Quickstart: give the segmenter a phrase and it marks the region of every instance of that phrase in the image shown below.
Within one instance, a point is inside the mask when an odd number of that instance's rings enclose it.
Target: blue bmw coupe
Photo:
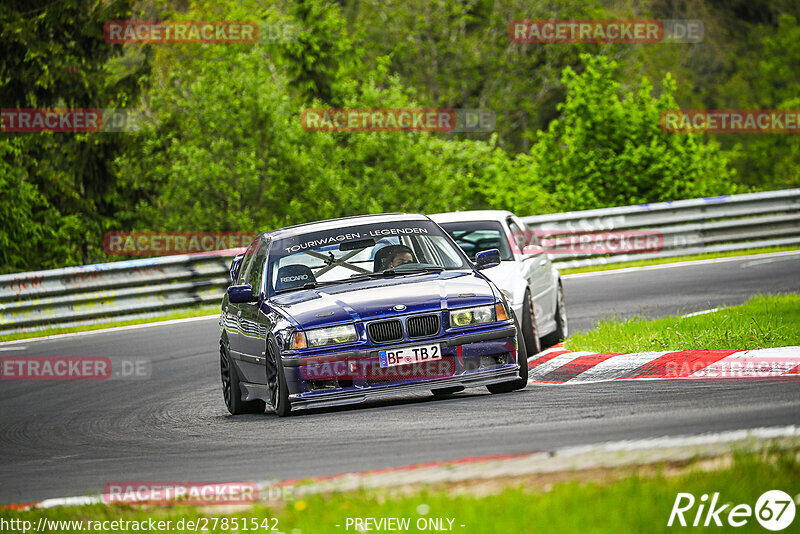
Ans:
[[[231,265],[231,283],[223,299],[221,312],[220,366],[224,401],[231,414],[264,412],[268,405],[281,417],[295,410],[358,403],[375,397],[427,389],[437,395],[449,395],[468,387],[485,386],[494,394],[522,388],[527,384],[527,361],[523,337],[517,335],[517,322],[504,296],[480,270],[501,262],[497,248],[477,253],[474,265],[443,230],[423,214],[382,214],[323,221],[284,228],[259,235]]]

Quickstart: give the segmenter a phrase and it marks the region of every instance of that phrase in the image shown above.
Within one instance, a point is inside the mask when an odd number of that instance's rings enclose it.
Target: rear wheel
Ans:
[[[561,342],[568,336],[568,325],[566,309],[563,288],[559,282],[557,297],[555,320],[557,325],[556,330],[543,338],[543,344],[548,347]]]
[[[263,413],[266,407],[264,401],[260,400],[247,401],[243,401],[236,367],[231,358],[228,348],[224,342],[220,342],[220,367],[223,395],[226,406],[229,412],[233,415],[248,413]]]
[[[280,355],[280,352],[275,341],[271,339],[267,342],[266,359],[266,367],[267,383],[270,394],[270,401],[276,414],[281,417],[285,417],[291,414],[291,406],[288,396],[288,387]]]
[[[528,384],[528,377],[527,354],[524,336],[521,332],[518,321],[515,316],[515,323],[517,327],[517,357],[520,367],[519,372],[520,378],[497,384],[488,385],[487,388],[492,394],[506,393],[523,388]]]

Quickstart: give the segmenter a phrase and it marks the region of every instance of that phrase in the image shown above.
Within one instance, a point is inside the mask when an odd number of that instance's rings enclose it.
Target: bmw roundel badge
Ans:
[[[392,308],[396,311],[402,311],[406,309],[406,306],[402,304],[397,304],[399,305],[396,305]]]

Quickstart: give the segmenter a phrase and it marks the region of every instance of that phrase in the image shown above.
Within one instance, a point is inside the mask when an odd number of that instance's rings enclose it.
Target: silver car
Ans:
[[[558,270],[554,267],[534,232],[528,230],[525,224],[511,212],[496,210],[483,210],[435,214],[430,217],[444,229],[472,259],[480,251],[497,248],[500,252],[502,264],[481,271],[504,292],[521,323],[529,356],[543,348],[561,342],[568,334],[568,324],[562,284]]]

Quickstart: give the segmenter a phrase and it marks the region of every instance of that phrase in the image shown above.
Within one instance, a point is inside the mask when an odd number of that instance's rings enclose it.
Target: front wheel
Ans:
[[[519,374],[520,378],[503,383],[488,385],[487,388],[492,394],[507,393],[515,390],[522,389],[528,384],[528,377],[527,354],[524,336],[521,331],[519,324],[515,317],[515,325],[517,328],[517,359],[520,366]]]
[[[277,344],[274,340],[270,339],[267,344],[266,357],[266,370],[267,380],[270,396],[270,402],[276,414],[280,417],[285,417],[291,414],[291,406],[288,396],[288,386],[284,371],[280,354]]]

